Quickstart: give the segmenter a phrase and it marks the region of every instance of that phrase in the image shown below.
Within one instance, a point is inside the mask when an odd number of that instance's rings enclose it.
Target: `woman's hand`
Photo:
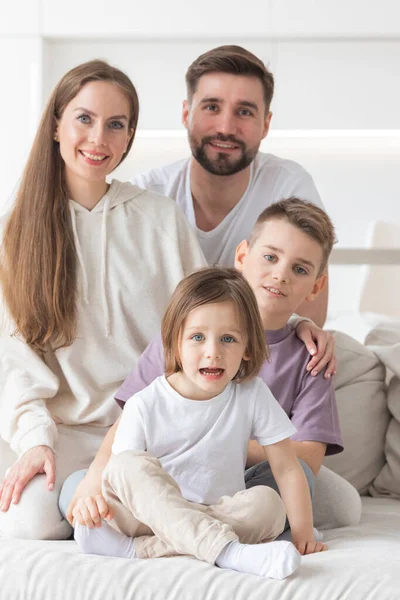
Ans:
[[[293,540],[293,543],[298,551],[301,555],[305,555],[319,552],[328,550],[328,546],[322,542],[314,539],[308,539],[302,540],[297,541]]]
[[[307,371],[311,372],[311,376],[315,376],[326,366],[324,376],[327,380],[336,373],[337,360],[335,350],[335,343],[334,336],[328,332],[320,328],[310,321],[303,320],[296,326],[296,335],[303,341],[312,357],[307,366]]]
[[[9,509],[10,503],[14,504],[18,503],[22,492],[27,484],[35,475],[45,473],[46,475],[46,484],[49,491],[53,491],[56,475],[56,469],[55,458],[53,450],[47,446],[37,446],[27,451],[7,472],[5,479],[0,488],[0,509],[5,512]]]
[[[100,527],[102,519],[110,520],[113,516],[109,507],[101,493],[101,477],[91,474],[89,471],[83,480],[79,484],[67,510],[66,517],[72,526],[75,521],[90,528],[96,527]]]

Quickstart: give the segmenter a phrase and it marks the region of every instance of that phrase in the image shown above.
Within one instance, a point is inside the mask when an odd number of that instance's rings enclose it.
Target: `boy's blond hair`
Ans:
[[[253,228],[249,241],[249,247],[253,245],[260,234],[265,223],[274,219],[286,219],[290,224],[304,232],[318,243],[322,250],[322,261],[318,273],[318,277],[323,273],[326,267],[333,245],[336,241],[335,230],[331,220],[325,211],[316,205],[310,202],[302,200],[296,197],[291,197],[270,205],[260,214]]]
[[[180,337],[187,317],[192,310],[205,304],[229,301],[233,301],[241,321],[241,328],[247,339],[245,355],[248,360],[242,360],[238,371],[233,379],[239,382],[249,379],[257,375],[263,363],[268,357],[268,348],[256,299],[253,291],[244,277],[234,268],[212,267],[197,270],[179,283],[172,296],[163,318],[161,330],[165,356],[166,374],[168,375],[183,370],[179,354]]]

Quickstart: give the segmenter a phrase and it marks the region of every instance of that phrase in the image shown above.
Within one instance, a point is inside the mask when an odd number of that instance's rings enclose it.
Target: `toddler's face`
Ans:
[[[233,378],[239,369],[241,362],[245,358],[247,339],[242,330],[241,320],[236,307],[232,301],[224,301],[201,306],[191,311],[185,321],[180,337],[179,350],[183,371],[173,375],[171,383],[181,395],[196,400],[207,400],[219,394]]]

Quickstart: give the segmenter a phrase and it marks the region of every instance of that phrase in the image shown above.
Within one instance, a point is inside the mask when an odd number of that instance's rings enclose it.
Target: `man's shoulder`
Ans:
[[[180,159],[182,160],[167,164],[161,167],[154,168],[146,172],[134,176],[131,182],[145,189],[149,189],[168,196],[171,195],[170,191],[180,183],[186,175],[189,162],[189,159]]]
[[[258,152],[258,153],[255,159],[255,173],[260,173],[273,171],[280,172],[284,175],[289,175],[298,176],[309,175],[304,167],[295,161],[277,156],[269,153]]]

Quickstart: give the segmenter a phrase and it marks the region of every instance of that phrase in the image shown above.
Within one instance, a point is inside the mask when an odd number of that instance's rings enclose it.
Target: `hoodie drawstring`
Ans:
[[[101,295],[104,315],[105,327],[105,337],[109,337],[110,333],[110,315],[106,287],[106,281],[107,271],[106,267],[107,257],[107,219],[110,201],[106,195],[102,216],[101,239]],[[77,232],[75,209],[69,204],[75,247],[80,267],[82,272],[83,286],[83,299],[86,304],[89,304],[88,291],[88,281],[87,274],[82,254],[81,246]]]
[[[75,212],[71,204],[69,205],[71,217],[72,227],[74,238],[75,247],[79,263],[81,268],[83,281],[83,298],[85,303],[89,305],[88,292],[88,283],[86,270],[85,265],[83,259],[81,247],[78,236],[77,232],[76,221],[76,217]]]
[[[104,202],[104,205],[102,219],[102,224],[101,239],[102,247],[101,270],[101,287],[102,299],[105,323],[105,336],[109,338],[110,332],[110,317],[106,286],[106,281],[107,271],[106,267],[107,251],[107,219],[109,208],[110,201],[107,195]]]

